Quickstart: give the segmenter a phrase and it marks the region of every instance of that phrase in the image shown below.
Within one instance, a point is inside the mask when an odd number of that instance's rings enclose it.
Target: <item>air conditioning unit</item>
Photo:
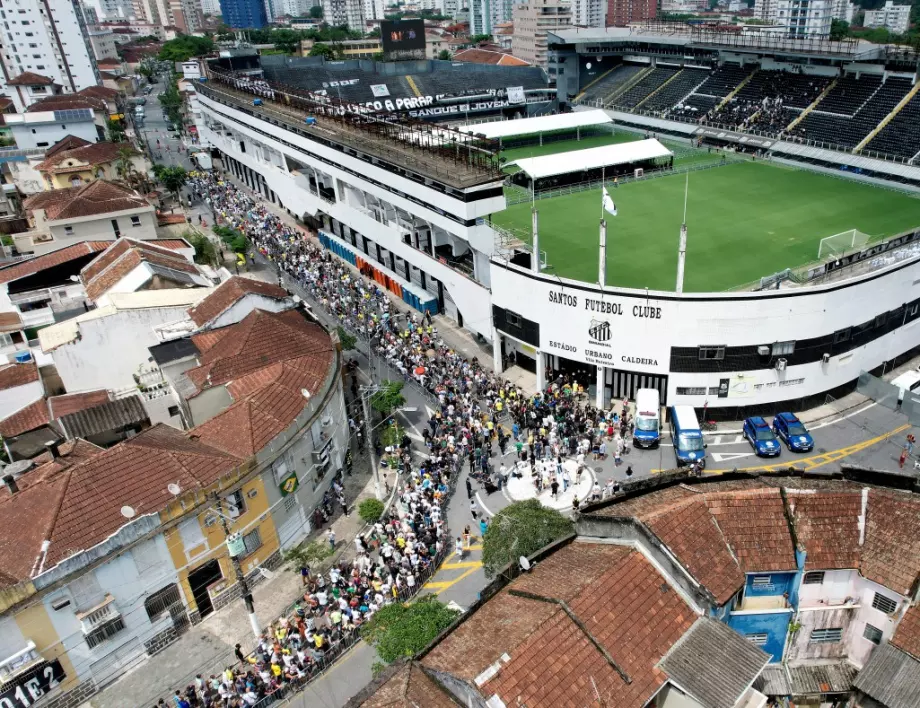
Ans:
[[[822,362],[825,364],[829,363],[831,356],[831,355],[827,353],[823,353],[825,354],[822,354]]]
[[[770,352],[770,347],[766,345],[761,345],[757,347],[757,352],[759,356],[769,356]]]
[[[781,371],[785,370],[788,361],[784,358],[779,358],[776,362],[775,366],[776,370]]]
[[[212,527],[217,521],[217,516],[209,515],[205,518],[204,523],[205,527],[208,528]]]

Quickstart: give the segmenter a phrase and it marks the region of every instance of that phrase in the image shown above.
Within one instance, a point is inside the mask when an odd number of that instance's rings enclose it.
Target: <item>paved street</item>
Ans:
[[[152,85],[154,90],[147,96],[147,102],[145,106],[145,119],[138,131],[138,138],[141,143],[148,145],[154,162],[158,162],[167,165],[179,165],[189,169],[193,169],[186,150],[178,149],[182,143],[179,131],[170,132],[166,131],[167,121],[158,99],[158,94],[165,90],[165,85],[161,76],[157,83]]]

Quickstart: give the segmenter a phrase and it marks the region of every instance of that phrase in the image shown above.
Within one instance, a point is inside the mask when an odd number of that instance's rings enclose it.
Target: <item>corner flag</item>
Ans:
[[[617,210],[614,202],[608,192],[606,188],[607,187],[603,187],[603,196],[602,203],[605,210],[613,216],[617,216]]]

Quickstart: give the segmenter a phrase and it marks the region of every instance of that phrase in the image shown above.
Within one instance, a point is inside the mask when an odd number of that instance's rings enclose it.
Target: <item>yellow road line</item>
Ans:
[[[451,587],[475,572],[478,568],[470,568],[451,581],[440,581],[436,583],[429,583],[425,585],[423,589],[430,589],[433,587],[437,588],[434,594],[438,595]]]
[[[475,568],[483,566],[481,561],[463,561],[459,562],[446,563],[441,566],[440,570],[449,569],[456,569]]]
[[[713,476],[735,471],[756,471],[773,472],[787,469],[791,467],[802,468],[806,471],[810,471],[831,463],[884,441],[910,428],[910,424],[905,424],[891,431],[870,439],[865,440],[850,446],[803,458],[766,465],[725,469],[704,469],[704,476]],[[651,473],[659,473],[669,470],[655,469]]]
[[[454,581],[432,581],[427,583],[423,586],[423,590],[424,589],[445,588],[450,586]]]
[[[483,545],[479,544],[474,544],[467,547],[466,546],[466,550],[470,551],[475,550],[481,550]]]

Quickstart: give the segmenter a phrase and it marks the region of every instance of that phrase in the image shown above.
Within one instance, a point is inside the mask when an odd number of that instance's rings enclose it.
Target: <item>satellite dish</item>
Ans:
[[[308,400],[311,398],[311,394],[309,390],[305,388],[301,388],[301,393],[304,398]]]
[[[181,487],[176,483],[170,483],[167,487],[167,491],[174,496],[178,496],[181,492]]]
[[[591,62],[587,62],[586,65],[586,69],[589,70],[592,68],[592,64]]]
[[[531,564],[526,556],[521,556],[519,559],[519,563],[522,570],[526,572],[531,569]]]
[[[126,505],[121,507],[120,511],[121,515],[128,519],[133,518],[136,514],[135,508],[130,506]]]

